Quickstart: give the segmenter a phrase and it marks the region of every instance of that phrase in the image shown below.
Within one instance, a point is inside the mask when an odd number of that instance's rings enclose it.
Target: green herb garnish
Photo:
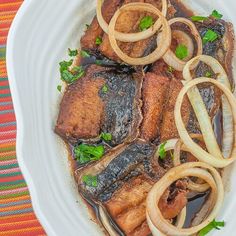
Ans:
[[[218,222],[214,220],[213,221],[201,230],[200,230],[198,235],[200,236],[204,236],[210,232],[211,230],[215,229],[220,230],[219,226],[220,227],[224,227],[225,226],[225,222],[224,221],[220,222]]]
[[[111,141],[112,139],[112,134],[108,133],[101,132],[103,133],[100,134],[100,138],[104,140],[105,141]]]
[[[62,89],[62,87],[63,86],[59,85],[58,84],[57,89],[60,93]]]
[[[79,78],[83,76],[85,72],[82,66],[76,66],[72,68],[72,72],[76,75],[75,76]]]
[[[154,23],[153,18],[150,16],[146,16],[142,18],[139,24],[140,31],[143,31],[151,27]]]
[[[210,29],[209,28],[205,34],[204,34],[203,38],[203,42],[204,44],[208,42],[214,42],[219,36],[216,32]]]
[[[188,49],[185,45],[179,44],[176,49],[175,52],[176,56],[180,59],[182,60],[188,56]]]
[[[205,75],[205,76],[209,78],[212,77],[212,73],[209,71],[207,71]]]
[[[102,65],[102,60],[96,60],[95,63],[97,65]]]
[[[92,161],[96,161],[100,159],[103,155],[105,151],[103,146],[101,145],[97,146],[82,144],[80,144],[80,145],[74,148],[74,152],[75,158],[81,164],[83,164]]]
[[[87,29],[91,26],[88,24],[84,25],[86,26],[86,30]]]
[[[82,175],[82,180],[84,184],[90,187],[97,187],[98,185],[98,180],[97,176],[88,175],[84,175],[83,177]]]
[[[162,160],[166,157],[166,153],[165,146],[167,142],[165,142],[161,144],[158,151],[160,159],[162,159]]]
[[[65,81],[66,83],[70,84],[74,82],[78,79],[82,77],[84,74],[85,73],[82,67],[79,66],[78,68],[77,66],[72,69],[72,72],[68,71],[70,70],[65,70],[62,72],[61,73],[61,80]]]
[[[82,49],[80,53],[83,58],[90,57],[90,55],[87,51],[83,50]]]
[[[71,65],[72,65],[73,61],[73,59],[69,60],[71,61],[63,61],[59,63],[60,67],[60,71],[61,73],[66,70],[68,70]]]
[[[72,51],[69,47],[68,49],[68,54],[70,57],[74,57],[78,55],[78,50],[77,49],[73,50]]]
[[[218,10],[213,10],[211,14],[211,16],[215,18],[216,19],[220,19],[224,16],[217,11]]]
[[[97,45],[101,45],[102,43],[102,38],[98,36],[97,38],[96,36],[95,44]]]
[[[204,21],[208,19],[208,17],[200,16],[193,16],[192,15],[191,20],[195,22],[200,22]]]
[[[102,88],[102,92],[105,93],[109,92],[108,91],[108,86],[106,85],[105,84]]]

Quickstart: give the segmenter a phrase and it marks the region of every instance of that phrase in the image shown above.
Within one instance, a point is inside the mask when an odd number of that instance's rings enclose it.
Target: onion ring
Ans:
[[[179,17],[178,17],[170,20],[169,21],[169,25],[171,25],[177,22],[180,22],[186,24],[190,29],[196,40],[198,48],[197,51],[197,55],[201,55],[202,53],[202,40],[196,27],[191,21],[185,18]],[[163,57],[163,60],[170,66],[174,69],[178,71],[183,71],[185,64],[186,66],[186,61],[181,60],[178,58],[176,56],[173,52],[169,49],[165,54]],[[187,46],[189,45],[184,45]]]
[[[174,113],[176,126],[180,137],[187,148],[199,161],[205,162],[217,168],[221,168],[225,167],[231,163],[236,160],[236,145],[234,141],[233,149],[230,157],[227,159],[222,158],[222,159],[216,157],[202,149],[201,147],[192,140],[187,131],[183,122],[181,114],[181,107],[184,96],[188,91],[190,89],[194,86],[198,84],[208,82],[206,83],[211,83],[218,87],[225,95],[231,108],[233,117],[234,127],[234,132],[236,129],[236,99],[228,88],[224,85],[218,81],[213,79],[204,77],[200,77],[190,81],[183,87],[178,96],[176,101]],[[236,139],[236,131],[234,134],[234,140]]]
[[[183,71],[183,75],[184,79],[188,81],[192,79],[191,72],[190,73],[191,66],[201,61],[208,65],[213,71],[217,76],[217,80],[223,84],[231,90],[231,86],[226,73],[224,69],[220,63],[214,58],[210,56],[204,55],[199,55],[194,58],[187,63]],[[229,157],[232,149],[233,141],[233,125],[232,116],[228,102],[224,95],[222,97],[222,103],[223,125],[223,133],[222,148],[222,152],[224,157]],[[201,130],[206,134],[205,138],[205,142],[207,146],[212,146],[212,152],[216,157],[220,155],[214,152],[218,149],[216,149],[216,142],[213,130],[204,132],[203,127]],[[199,93],[192,90],[191,93],[193,93],[190,99],[190,102],[195,100],[199,108],[199,102],[202,98]],[[201,114],[206,113],[205,120],[208,114],[206,111],[205,106],[202,105],[201,110]],[[211,123],[208,118],[208,123],[204,128],[211,127]],[[213,141],[215,143],[214,145],[208,144],[208,143]],[[194,106],[194,104],[191,105]],[[219,153],[219,148],[218,151]],[[201,122],[201,118],[200,119]]]
[[[115,36],[116,40],[118,40],[122,42],[136,42],[141,40],[146,39],[152,36],[157,32],[161,25],[159,20],[157,20],[153,26],[149,28],[144,31],[135,33],[124,33],[115,31]],[[96,7],[97,19],[98,21],[100,26],[107,35],[108,33],[108,25],[106,21],[104,19],[102,15],[102,8],[103,0],[97,0],[97,9]],[[167,12],[167,2],[166,0],[162,0],[162,12],[163,16],[166,16]],[[123,9],[126,5],[117,10],[119,11]],[[140,4],[138,3],[133,3],[136,4]]]
[[[159,10],[152,5],[151,4],[143,3],[131,3],[123,6],[122,9],[118,10],[114,15],[111,20],[108,29],[108,34],[111,46],[120,59],[127,63],[131,65],[145,65],[153,63],[164,55],[170,46],[171,42],[171,32],[170,27],[166,19]],[[140,58],[134,58],[130,57],[123,52],[122,51],[119,47],[116,41],[115,34],[115,25],[118,18],[121,13],[126,10],[143,10],[157,15],[158,16],[162,26],[162,31],[157,38],[157,47],[152,53],[147,56]]]
[[[209,224],[210,222],[214,220],[221,207],[223,203],[224,194],[224,190],[222,180],[219,174],[216,169],[209,165],[205,163],[199,162],[192,162],[190,163],[186,163],[171,169],[155,184],[149,193],[147,199],[147,207],[146,214],[149,218],[154,226],[160,231],[165,234],[171,236],[182,236],[191,235],[196,233]],[[208,183],[212,190],[211,198],[212,204],[210,208],[211,212],[203,222],[197,226],[189,228],[178,228],[165,219],[163,217],[158,207],[158,203],[160,199],[167,187],[177,180],[187,176],[192,176],[204,179]],[[206,171],[207,168],[210,172]]]
[[[193,182],[190,178],[188,181],[188,189],[192,190],[193,191],[200,192],[204,192],[208,190],[209,189],[209,185],[206,183],[201,183],[203,184]],[[182,165],[181,164],[180,159],[180,155],[181,147],[184,146],[182,141],[180,138],[176,143],[175,147],[174,148],[174,160],[173,158],[174,166]],[[198,134],[193,134],[189,136],[192,138],[194,138],[202,141],[203,140],[202,135]],[[185,148],[185,152],[187,150],[186,147],[181,149],[184,150]]]

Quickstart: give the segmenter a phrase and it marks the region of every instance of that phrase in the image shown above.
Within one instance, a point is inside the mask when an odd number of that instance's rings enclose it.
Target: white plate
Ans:
[[[85,28],[85,24],[89,23],[95,13],[95,0],[25,0],[13,23],[9,34],[7,48],[7,63],[10,86],[12,93],[17,122],[17,157],[30,191],[34,210],[48,235],[65,236],[92,236],[103,235],[98,226],[90,220],[86,208],[78,196],[76,188],[70,173],[67,161],[67,153],[62,141],[54,134],[53,130],[58,110],[58,104],[61,98],[56,88],[59,83],[58,62],[66,58],[67,47],[73,48],[78,47],[80,36]],[[216,8],[224,14],[224,18],[236,23],[236,8],[234,0],[212,0],[209,5],[206,0],[185,0],[200,14],[207,14]],[[224,208],[218,218],[226,221],[226,227],[220,231],[214,231],[214,235],[221,235],[233,236],[236,222],[234,215],[236,211],[236,187],[232,187],[229,195],[227,193]],[[232,183],[236,183],[236,175],[234,171],[232,178]]]

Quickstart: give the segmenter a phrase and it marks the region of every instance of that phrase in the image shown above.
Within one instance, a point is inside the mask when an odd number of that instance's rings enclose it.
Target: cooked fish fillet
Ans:
[[[161,125],[160,136],[161,142],[165,141],[169,139],[178,137],[178,132],[175,123],[174,114],[174,110],[177,97],[179,93],[183,86],[181,82],[179,80],[173,79],[171,80],[169,91],[169,98],[163,114],[163,120]],[[189,120],[190,106],[189,102],[187,97],[185,97],[183,102],[182,105],[182,110],[181,110],[183,122],[187,124]]]
[[[136,177],[138,178],[133,179],[122,187],[123,188],[119,190],[113,195],[112,199],[107,202],[106,201],[106,206],[112,216],[114,217],[125,211],[130,208],[134,207],[140,204],[146,197],[152,186],[152,183],[151,183],[144,179],[140,177]]]
[[[99,46],[96,43],[96,39],[97,37],[102,38],[103,34],[104,33],[97,20],[96,15],[88,28],[85,33],[81,38],[80,44],[81,42],[81,47],[87,49],[95,49]],[[120,6],[121,0],[105,0],[102,7],[102,12],[104,20],[109,23],[110,20],[119,6]]]
[[[142,109],[143,113],[143,121],[140,130],[140,137],[148,141],[153,141],[158,135],[160,130],[161,120],[162,116],[164,112],[164,107],[166,100],[168,97],[169,80],[167,77],[159,76],[153,73],[147,73],[145,76],[142,89],[142,95],[143,105]]]
[[[98,136],[100,132],[101,123],[102,123],[104,107],[104,103],[98,94],[105,81],[101,78],[93,79],[91,74],[102,69],[94,65],[89,67],[86,73],[86,76],[78,80],[74,83],[68,86],[66,90],[60,105],[60,111],[58,117],[57,124],[55,128],[56,133],[63,137],[63,138],[72,142],[77,142],[78,138],[86,139]]]

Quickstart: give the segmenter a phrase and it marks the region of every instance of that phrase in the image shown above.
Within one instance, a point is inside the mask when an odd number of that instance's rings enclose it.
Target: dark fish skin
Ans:
[[[84,191],[86,191],[89,195],[98,200],[100,194],[101,194],[112,185],[118,181],[123,180],[122,182],[124,182],[125,177],[131,173],[131,177],[136,174],[134,170],[136,169],[138,165],[142,164],[144,159],[149,159],[153,156],[154,152],[154,146],[148,143],[141,141],[137,141],[127,146],[123,151],[113,158],[105,168],[101,170],[101,172],[97,174],[98,183],[98,187],[83,187]],[[103,194],[100,199],[104,201],[110,200],[104,196],[106,195]],[[101,162],[96,163],[95,165],[102,165],[102,159]],[[113,185],[113,188],[108,190],[116,190]],[[111,195],[107,193],[107,197],[110,197]],[[91,167],[88,167],[88,171],[89,169]],[[86,169],[85,172],[86,174]]]
[[[232,75],[232,58],[234,46],[233,44],[234,38],[232,26],[228,23],[223,20],[208,19],[210,20],[205,21],[202,23],[196,23],[196,26],[202,38],[203,38],[207,30],[211,29],[218,34],[218,38],[214,41],[203,44],[203,54],[211,56],[215,58],[219,61],[226,71],[229,76],[232,88],[234,87]],[[204,84],[199,86],[199,90],[204,102],[208,112],[214,124],[216,117],[219,112],[221,104],[221,92],[214,86],[208,84]],[[194,73],[194,77],[206,77],[206,72],[212,72],[210,68],[205,64],[200,62]],[[196,119],[195,115],[191,113],[190,118],[188,126],[188,130],[192,131],[194,133],[199,133],[200,131]],[[221,138],[216,134],[220,132],[215,132],[220,146]]]
[[[132,74],[118,74],[111,71],[107,73],[98,73],[98,76],[105,78],[108,90],[106,93],[100,92],[100,96],[105,104],[104,116],[104,120],[101,129],[102,132],[109,133],[112,135],[112,139],[109,143],[112,147],[122,143],[129,136],[136,136],[135,135],[131,135],[136,128],[136,132],[140,123],[140,109],[138,100],[139,94],[139,87],[141,90],[141,80],[138,78],[134,79]]]

